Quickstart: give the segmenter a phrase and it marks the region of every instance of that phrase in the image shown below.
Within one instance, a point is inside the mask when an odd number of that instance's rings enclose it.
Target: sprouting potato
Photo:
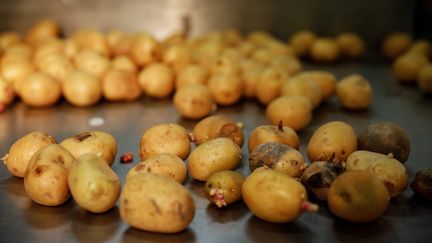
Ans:
[[[265,66],[255,61],[253,61],[249,59],[245,59],[241,62],[240,66],[241,68],[241,72],[240,76],[242,80],[243,84],[243,96],[249,98],[254,98],[256,95],[256,87],[259,80],[262,74],[265,69]]]
[[[135,37],[130,51],[130,55],[132,59],[133,59],[137,66],[141,67],[158,61],[161,57],[161,45],[153,37],[148,34],[143,33]]]
[[[291,36],[291,37],[289,42],[293,49],[294,53],[298,56],[304,56],[310,53],[310,50],[316,38],[316,35],[312,32],[308,30],[304,30],[296,32]]]
[[[78,45],[79,49],[87,49],[92,51],[100,55],[105,57],[109,57],[110,55],[110,50],[106,36],[101,32],[97,30],[89,29],[83,29],[73,33],[72,38],[76,43]]]
[[[73,198],[81,207],[94,213],[99,213],[106,212],[114,206],[120,194],[121,188],[120,179],[105,161],[100,157],[94,154],[84,154],[75,161],[70,168],[68,178],[68,185]]]
[[[220,171],[226,170],[230,170],[234,169],[240,164],[242,156],[240,147],[231,140],[227,138],[215,138],[204,143],[200,145],[192,151],[188,159],[188,163],[189,171],[192,177],[197,180],[203,181],[207,181],[210,176],[214,173]]]
[[[57,206],[62,204],[70,197],[70,193],[68,185],[68,181],[69,170],[75,159],[70,152],[61,146],[56,144],[52,144],[42,148],[32,156],[28,164],[28,166],[24,176],[24,184],[26,192],[32,200],[39,204],[47,206]]]
[[[126,180],[140,173],[152,173],[160,175],[167,176],[181,183],[185,181],[187,174],[187,169],[184,161],[177,156],[172,154],[165,153],[161,153],[153,156],[141,162],[129,170],[126,177]]]
[[[117,144],[114,137],[110,134],[105,132],[99,131],[86,131],[88,132],[83,132],[62,141],[60,144],[69,151],[76,158],[78,158],[85,154],[90,153],[94,154],[102,158],[107,164],[111,166],[114,162],[115,157],[117,152]]]
[[[283,173],[266,168],[262,168],[255,171],[247,177],[242,186],[242,197],[247,206],[255,216],[263,220],[274,223],[283,223],[292,222],[301,216],[303,212],[315,212],[318,210],[318,206],[307,201],[307,192],[303,185],[295,179]]]
[[[391,154],[389,155],[385,155],[378,153],[360,150],[359,150],[352,153],[348,158],[345,166],[347,171],[355,170],[359,170],[368,172],[376,176],[385,186],[389,192],[391,197],[395,197],[399,195],[404,192],[408,185],[409,181],[407,171],[403,164],[397,160],[393,158]]]
[[[393,32],[395,33],[391,33],[384,39],[382,48],[383,50],[384,55],[389,58],[395,58],[403,53],[408,49],[412,42],[412,38],[406,33],[398,32]]]
[[[209,140],[220,137],[225,137],[230,139],[234,142],[241,147],[243,143],[244,136],[243,131],[243,124],[235,122],[228,118],[221,116],[213,115],[215,116],[210,116],[204,119],[197,123],[193,129],[193,134],[195,137],[196,141],[195,141],[198,145]]]
[[[51,136],[42,132],[36,131],[25,135],[18,140],[11,146],[7,155],[2,158],[3,162],[7,165],[7,167],[11,174],[17,177],[23,178],[29,162],[33,155],[37,152],[42,148],[48,145],[56,143],[56,140]]]
[[[40,42],[50,38],[55,38],[59,36],[60,30],[59,26],[58,25],[55,21],[47,19],[38,22],[31,27],[26,34],[25,38],[28,43],[32,45],[36,45]]]
[[[249,167],[251,171],[253,171],[261,167],[267,167],[273,170],[281,172],[290,176],[296,178],[300,177],[307,166],[300,152],[288,145],[275,142],[269,142],[257,146],[254,150],[251,151],[249,159]]]
[[[149,158],[158,154],[164,153],[168,153],[176,155],[182,159],[186,159],[190,153],[191,145],[188,134],[185,128],[177,124],[169,123],[161,124],[151,127],[145,131],[141,138],[139,153],[141,161],[145,160]]]
[[[341,54],[346,56],[350,58],[357,58],[362,57],[364,53],[365,45],[362,39],[357,34],[350,32],[346,32],[338,35],[336,39],[337,42],[341,51]]]
[[[224,74],[238,75],[240,71],[240,67],[237,59],[226,55],[219,55],[221,56],[216,56],[212,61],[210,65],[210,71],[211,75]]]
[[[283,125],[283,122],[281,122],[277,125],[264,125],[256,127],[249,135],[248,144],[248,148],[249,152],[253,151],[258,145],[273,141],[279,143],[288,145],[296,149],[299,149],[299,138],[296,132],[292,128]]]
[[[102,79],[105,74],[109,69],[110,65],[110,62],[108,58],[104,56],[93,50],[87,49],[83,49],[74,56],[73,61],[75,67],[79,70],[85,71],[97,77],[95,78]]]
[[[209,90],[206,85],[195,83],[187,84],[180,87],[176,92],[173,99],[174,105],[179,113],[185,118],[194,119],[199,119],[204,117],[208,115],[212,112],[217,108],[214,102],[211,94]]]
[[[163,63],[167,64],[168,65],[177,73],[179,72],[192,63],[192,59],[191,54],[189,50],[186,45],[182,44],[172,44],[167,47],[163,50],[162,59]]]
[[[194,83],[207,84],[209,76],[207,69],[205,67],[195,64],[190,64],[178,72],[178,75],[176,81],[176,88],[178,88],[185,84]]]
[[[282,96],[302,96],[308,98],[311,102],[313,108],[316,108],[321,103],[322,99],[321,89],[319,85],[315,80],[311,79],[306,79],[301,77],[294,76],[284,82],[282,86],[281,93]]]
[[[141,173],[130,178],[126,181],[120,197],[120,216],[126,223],[136,228],[152,232],[165,233],[176,233],[182,231],[190,224],[194,217],[195,211],[195,203],[190,192],[179,183],[172,179],[167,177],[150,173]]]
[[[432,93],[432,64],[428,64],[424,66],[423,67],[418,74],[417,80],[420,88],[423,92],[428,94]]]
[[[102,97],[102,87],[100,82],[92,75],[88,73],[81,71],[78,70],[69,72],[65,79],[62,83],[62,92],[66,100],[72,104],[81,107],[86,106],[90,106],[96,104]]]
[[[424,54],[412,52],[400,56],[396,58],[393,64],[393,70],[395,74],[399,81],[407,83],[414,82],[416,81],[418,75],[422,68],[428,64],[428,58]]]
[[[138,72],[138,68],[137,67],[130,57],[129,57],[125,55],[119,55],[114,58],[113,58],[111,62],[111,66],[113,69],[117,69],[134,73],[136,73]]]
[[[217,172],[210,176],[205,185],[205,193],[209,201],[214,204],[220,208],[226,206],[239,200],[241,200],[241,191],[242,185],[244,181],[244,177],[237,172],[228,170],[226,171],[221,171]]]
[[[320,161],[329,161],[334,163],[339,164],[343,162],[347,159],[350,154],[357,150],[357,137],[355,132],[353,128],[348,124],[341,121],[333,121],[320,126],[313,134],[309,142],[307,147],[307,151],[308,157],[311,162]]]
[[[19,88],[18,92],[20,96],[24,103],[30,106],[39,107],[45,107],[54,105],[61,97],[61,83],[48,75],[40,72],[35,72],[28,75],[21,83],[18,88]]]
[[[317,38],[314,42],[311,48],[310,54],[313,60],[318,62],[322,62],[329,63],[334,62],[339,58],[340,54],[340,49],[336,41],[336,40],[329,38]]]
[[[238,76],[233,74],[224,73],[220,73],[211,77],[208,82],[208,88],[215,102],[220,105],[231,105],[237,102],[241,99],[242,95],[243,86],[242,82]]]
[[[354,110],[365,109],[369,108],[371,104],[372,100],[372,88],[368,80],[362,76],[357,74],[353,74],[343,78],[337,85],[337,95],[343,107]]]
[[[334,95],[336,91],[336,87],[337,83],[335,75],[329,72],[325,71],[305,71],[296,75],[297,78],[314,80],[320,87],[321,91],[322,100],[326,100]]]
[[[146,67],[140,72],[138,77],[138,81],[143,92],[147,95],[151,97],[160,98],[167,98],[173,93],[174,89],[174,74],[170,67],[166,64],[162,63],[152,63]]]
[[[266,105],[270,103],[280,95],[280,90],[284,82],[289,79],[289,74],[283,69],[275,67],[268,67],[260,76],[255,88],[255,94],[259,102]]]
[[[344,172],[344,170],[342,166],[326,161],[318,161],[314,162],[306,168],[301,177],[301,181],[308,191],[315,199],[320,200],[327,200],[328,191],[330,187],[333,182],[340,174]]]
[[[102,91],[105,98],[110,101],[130,101],[138,99],[141,95],[141,91],[136,75],[134,73],[117,69],[109,69],[105,75],[102,80]]]
[[[272,101],[267,107],[266,111],[266,115],[273,125],[277,125],[282,121],[283,124],[297,131],[302,129],[307,126],[310,122],[312,118],[312,106],[310,101],[308,98],[300,96],[282,96]]]

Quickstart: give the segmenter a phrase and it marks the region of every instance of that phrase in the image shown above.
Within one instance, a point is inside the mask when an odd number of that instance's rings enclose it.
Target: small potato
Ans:
[[[174,96],[174,105],[179,113],[184,117],[190,119],[199,119],[209,115],[212,111],[216,110],[216,105],[213,100],[212,96],[209,90],[206,85],[195,83],[187,84],[180,87],[176,92]]]
[[[257,146],[254,150],[251,151],[249,159],[249,167],[251,171],[253,171],[261,167],[267,167],[271,169],[288,175],[296,178],[300,177],[307,166],[304,160],[302,155],[295,149],[288,145],[275,142],[269,142]]]
[[[83,71],[87,72],[94,75],[97,79],[102,79],[105,74],[109,69],[110,65],[110,62],[108,58],[97,52],[93,50],[87,49],[83,49],[74,56],[73,61],[74,64],[77,69]]]
[[[214,115],[216,116],[212,116],[205,118],[197,123],[193,129],[193,135],[195,136],[196,142],[198,145],[209,140],[220,137],[225,137],[230,139],[234,142],[241,147],[243,143],[244,138],[243,129],[243,123],[237,123],[228,118],[222,116],[218,116]]]
[[[391,197],[395,197],[399,195],[405,191],[408,185],[409,180],[406,168],[402,164],[402,163],[395,159],[390,155],[385,155],[378,153],[360,150],[359,150],[352,153],[348,158],[345,166],[347,171],[357,170],[366,171],[376,176],[380,181],[384,183]]]
[[[138,99],[141,95],[141,90],[137,79],[136,74],[130,72],[117,69],[109,69],[105,75],[102,80],[102,89],[103,95],[107,100],[112,101],[130,101]]]
[[[304,97],[300,96],[283,96],[278,98],[273,101],[267,106],[266,113],[267,118],[275,125],[279,124],[282,121],[283,124],[297,131],[302,129],[307,126],[310,122],[312,118],[312,106],[310,100]]]
[[[353,74],[346,77],[339,81],[336,92],[339,99],[343,107],[348,109],[355,110],[366,109],[370,107],[372,100],[372,88],[368,80],[362,76],[357,74]]]
[[[76,70],[77,71],[72,71],[67,75],[65,79],[62,83],[62,92],[66,100],[70,103],[76,106],[82,107],[89,106],[96,104],[102,97],[102,87],[100,82],[92,75],[88,73],[82,71]]]
[[[62,141],[60,144],[70,152],[76,158],[78,158],[85,154],[90,153],[97,155],[103,159],[107,164],[111,166],[114,162],[115,157],[117,152],[117,144],[114,137],[110,134],[105,132],[99,131],[89,131],[87,132],[83,132]]]
[[[153,156],[141,162],[129,170],[126,177],[126,180],[140,173],[152,173],[169,177],[175,180],[180,183],[182,183],[185,181],[187,174],[187,169],[184,161],[177,156],[172,154],[165,153],[161,153]]]
[[[190,64],[183,69],[178,72],[178,75],[176,81],[176,87],[177,89],[181,87],[182,85],[192,83],[207,84],[209,76],[207,69],[205,67],[195,64]]]
[[[110,50],[107,39],[104,33],[101,32],[97,30],[89,29],[83,29],[73,33],[72,38],[77,44],[80,50],[81,49],[87,49],[100,55],[105,57],[109,57],[110,55]]]
[[[268,169],[263,168],[255,171],[247,177],[242,186],[242,197],[247,206],[255,216],[263,220],[273,223],[282,223],[293,222],[302,215],[304,211],[315,212],[318,210],[318,206],[307,201],[307,192],[303,185],[295,179],[283,173]]]
[[[160,43],[156,41],[153,37],[148,34],[141,34],[135,37],[131,48],[130,53],[131,58],[133,59],[137,66],[142,67],[158,61],[161,57],[161,47]]]
[[[338,45],[341,51],[341,54],[350,58],[358,58],[364,55],[365,45],[361,37],[354,33],[350,32],[346,32],[338,35],[336,39]]]
[[[222,32],[224,41],[228,46],[236,46],[240,44],[243,40],[243,37],[239,31],[240,30],[232,29],[231,28],[226,30],[225,30]]]
[[[47,54],[47,55],[40,58],[39,63],[37,63],[39,70],[49,75],[55,79],[61,82],[65,80],[68,73],[74,70],[74,68],[72,64],[69,60],[64,54],[53,53],[51,54]]]
[[[242,92],[244,97],[251,98],[257,97],[256,96],[256,87],[259,80],[262,74],[266,67],[263,65],[257,62],[247,59],[246,59],[241,62],[240,67],[241,65],[241,72],[240,77],[243,83],[243,90]]]
[[[158,154],[165,153],[169,153],[177,156],[184,160],[188,157],[191,149],[191,145],[188,134],[185,128],[177,124],[170,123],[166,123],[153,126],[145,131],[141,138],[139,152],[141,162],[149,158]]]
[[[432,64],[428,64],[424,66],[423,66],[419,73],[418,74],[417,81],[420,88],[423,92],[427,94],[431,94],[432,92]]]
[[[427,168],[429,169],[423,169],[417,172],[414,179],[411,184],[411,187],[415,194],[427,202],[432,202],[432,168]]]
[[[192,56],[187,46],[183,44],[172,44],[167,47],[163,50],[162,57],[162,62],[166,64],[171,68],[177,73],[179,72],[192,63]]]
[[[295,32],[291,37],[289,41],[290,44],[293,49],[294,53],[298,56],[304,56],[310,53],[310,50],[314,42],[315,42],[316,36],[314,33],[308,30],[304,30],[296,32]]]
[[[34,201],[39,204],[47,206],[57,206],[62,204],[70,197],[70,193],[68,185],[68,181],[69,170],[75,160],[71,153],[60,145],[52,144],[41,149],[36,153],[34,154],[29,162],[24,178],[24,183],[25,189],[29,197]]]
[[[289,75],[294,75],[300,72],[303,68],[301,63],[300,60],[293,56],[276,56],[271,60],[270,64],[271,66],[279,68],[286,70]]]
[[[308,157],[311,162],[322,161],[329,161],[334,163],[339,164],[343,162],[347,159],[350,154],[357,150],[357,137],[355,132],[353,128],[348,124],[341,121],[332,121],[334,122],[329,122],[319,127],[313,134],[309,142],[307,147],[307,151]]]
[[[12,83],[13,90],[18,93],[20,89],[21,83],[31,74],[35,72],[35,67],[29,59],[25,58],[9,58],[5,55],[1,60],[0,66],[0,70],[2,75],[6,81]]]
[[[391,122],[379,122],[370,125],[359,135],[358,140],[358,150],[365,150],[380,153],[385,155],[392,154],[394,158],[403,163],[407,162],[410,152],[410,140],[406,132],[403,128],[396,124]]]
[[[32,45],[36,45],[40,42],[47,39],[51,38],[55,38],[59,36],[60,32],[60,28],[57,22],[56,22],[52,20],[46,19],[38,22],[31,27],[26,34],[25,38],[27,42],[31,44]]]
[[[280,90],[285,81],[289,79],[289,75],[284,69],[273,67],[269,67],[263,71],[257,83],[255,89],[255,94],[260,103],[266,105],[270,103],[278,97],[280,96]]]
[[[311,102],[313,108],[316,108],[321,103],[322,99],[321,89],[319,85],[315,80],[311,79],[305,79],[301,77],[294,76],[289,79],[282,84],[281,95],[284,96],[302,96],[308,98]]]
[[[310,54],[313,60],[317,62],[331,63],[336,61],[339,58],[340,54],[340,49],[336,41],[336,40],[329,38],[319,38],[314,41],[314,42],[311,48]]]
[[[24,103],[30,106],[37,107],[46,107],[54,105],[61,97],[61,83],[48,75],[40,72],[34,72],[26,77],[20,84],[18,92],[20,96]]]
[[[233,74],[228,74],[220,73],[211,77],[208,82],[208,88],[215,102],[220,105],[233,105],[241,99],[242,95],[243,86],[242,82],[238,76]]]
[[[220,208],[227,205],[235,202],[241,199],[241,191],[242,185],[244,181],[244,177],[237,172],[228,170],[224,171],[217,172],[210,176],[210,177],[205,184],[205,193],[209,201],[215,205]]]
[[[406,83],[411,83],[416,81],[418,75],[422,68],[428,64],[428,59],[424,54],[414,53],[414,52],[402,55],[396,58],[393,64],[393,70],[395,74],[399,81]]]
[[[117,175],[102,158],[94,154],[84,154],[75,161],[70,168],[68,178],[68,186],[73,197],[79,206],[93,213],[99,213],[106,212],[114,206],[120,194],[121,188],[120,179]]]
[[[306,168],[301,177],[301,181],[308,191],[315,199],[320,200],[327,200],[328,191],[330,187],[333,182],[340,174],[344,172],[344,170],[342,166],[326,161],[318,161],[314,162]]]
[[[170,67],[166,64],[160,63],[153,63],[143,69],[139,74],[138,79],[139,84],[143,92],[150,97],[161,98],[167,98],[173,93],[174,89],[174,74]]]
[[[237,59],[233,58],[227,55],[219,55],[221,56],[217,56],[211,61],[210,66],[210,71],[211,75],[223,74],[238,75],[240,71],[240,67]]]
[[[335,75],[329,72],[325,71],[305,71],[296,75],[297,78],[314,80],[319,86],[321,90],[321,92],[322,100],[326,100],[333,96],[335,94],[336,90],[336,86],[337,84]]]
[[[126,223],[136,228],[152,232],[165,233],[176,233],[182,231],[190,224],[194,217],[195,211],[195,203],[190,192],[184,187],[173,179],[163,176],[150,173],[140,173],[126,180],[120,199],[120,216]]]
[[[264,125],[256,127],[249,135],[248,144],[248,148],[249,152],[253,151],[258,145],[273,141],[279,143],[288,145],[298,150],[300,142],[299,143],[299,138],[296,132],[291,128],[287,126],[284,126],[281,121],[278,126],[274,125]]]
[[[204,143],[200,145],[192,151],[188,159],[188,163],[189,171],[192,177],[197,180],[203,181],[207,181],[210,176],[216,172],[226,170],[230,170],[234,169],[239,165],[241,161],[242,155],[240,147],[231,140],[227,138],[215,138]]]
[[[51,136],[42,132],[36,131],[28,134],[22,137],[18,140],[11,146],[7,155],[1,159],[6,165],[11,174],[17,177],[23,178],[29,162],[33,155],[37,152],[42,148],[48,145],[56,143],[56,140]]]
[[[384,39],[382,47],[384,55],[389,58],[395,58],[403,53],[408,49],[412,42],[412,38],[406,33],[400,32],[395,32],[390,34]]]
[[[111,64],[111,68],[126,71],[133,73],[137,73],[138,72],[138,68],[137,67],[130,57],[129,57],[125,55],[119,55],[112,59]]]
[[[11,83],[6,81],[2,76],[0,73],[0,112],[5,107],[11,105],[15,97],[15,92],[13,91],[13,87]]]
[[[134,40],[133,36],[127,33],[115,30],[108,32],[106,36],[106,40],[111,53],[113,57],[128,55],[131,49]]]

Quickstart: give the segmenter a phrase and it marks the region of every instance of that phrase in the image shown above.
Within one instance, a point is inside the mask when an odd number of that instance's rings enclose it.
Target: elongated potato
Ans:
[[[205,118],[196,124],[193,130],[193,134],[196,138],[196,142],[198,145],[209,140],[220,137],[225,137],[230,139],[234,142],[241,147],[243,143],[244,134],[242,129],[244,124],[238,123],[228,118],[221,116],[214,115],[209,117]]]
[[[228,170],[214,173],[207,181],[205,184],[205,192],[207,197],[209,201],[215,205],[220,208],[227,205],[235,202],[241,199],[241,191],[242,185],[244,181],[244,177],[237,172]]]
[[[130,101],[138,99],[141,95],[141,90],[136,76],[134,73],[117,69],[109,69],[102,80],[102,89],[104,97],[108,100],[113,101]]]
[[[242,156],[240,147],[231,140],[227,138],[215,138],[204,143],[200,145],[192,151],[188,159],[188,166],[190,174],[193,178],[202,181],[206,181],[214,173],[220,171],[226,170],[230,170],[236,168],[240,164]]]
[[[174,90],[174,73],[172,69],[166,64],[162,63],[153,63],[146,67],[139,73],[138,80],[140,87],[145,94],[150,97],[161,98],[166,98],[170,96]]]
[[[190,224],[194,217],[195,211],[195,204],[191,194],[187,189],[173,179],[163,176],[150,173],[142,173],[129,178],[126,182],[122,191],[120,201],[120,215],[126,223],[136,228],[153,232],[166,233],[174,233],[182,231]]]
[[[310,100],[305,97],[299,96],[283,96],[274,100],[267,106],[266,111],[266,115],[273,125],[277,125],[282,121],[284,125],[292,128],[297,131],[302,129],[308,125],[312,119],[312,106]]]
[[[300,143],[299,138],[296,132],[291,128],[287,126],[283,126],[282,121],[278,126],[274,125],[264,125],[256,127],[250,134],[248,141],[248,148],[249,152],[255,149],[258,145],[272,141],[288,145],[296,149],[299,149],[299,145]]]
[[[330,161],[338,164],[344,162],[348,157],[351,153],[357,150],[357,138],[356,134],[354,130],[349,124],[339,121],[334,121],[325,124],[319,127],[314,133],[311,138],[307,147],[307,151],[308,157],[311,162],[320,161]]]
[[[302,31],[295,32],[291,37],[289,41],[289,42],[293,49],[295,54],[298,56],[304,56],[308,54],[316,38],[316,34],[308,30],[300,30]]]
[[[69,72],[66,78],[62,84],[62,91],[64,96],[67,101],[76,106],[90,106],[96,104],[102,97],[102,87],[100,82],[92,75],[82,71],[77,70]]]
[[[57,206],[62,204],[70,197],[70,193],[68,185],[68,181],[69,170],[75,160],[72,154],[67,150],[61,146],[56,144],[51,144],[41,149],[33,155],[28,165],[24,178],[24,184],[26,192],[32,200],[39,204],[47,206]]]
[[[119,197],[121,189],[120,179],[105,161],[100,157],[94,154],[84,154],[73,163],[70,169],[68,179],[68,185],[71,193],[74,199],[79,205],[85,209],[95,213],[102,213],[112,208]]]

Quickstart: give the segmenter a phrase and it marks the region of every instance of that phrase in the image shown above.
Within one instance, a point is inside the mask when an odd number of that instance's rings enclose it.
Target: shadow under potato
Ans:
[[[122,242],[148,242],[171,243],[175,243],[194,242],[196,241],[195,232],[190,229],[186,229],[178,233],[173,234],[169,234],[155,233],[137,229],[132,227],[128,227],[126,231],[123,233],[123,237]]]
[[[25,219],[30,225],[36,229],[50,229],[58,227],[70,222],[71,217],[76,213],[77,206],[70,197],[65,203],[59,206],[46,206],[40,205],[30,200],[28,206],[24,211]]]
[[[238,220],[246,215],[249,211],[247,207],[244,202],[241,200],[236,202],[235,202],[225,207],[219,208],[215,205],[211,203],[208,204],[206,211],[207,215],[209,215],[212,220],[219,223],[225,223],[238,221]]]
[[[348,242],[354,238],[363,240],[371,239],[375,240],[381,238],[387,242],[397,241],[397,235],[394,234],[390,235],[388,233],[392,232],[392,224],[383,217],[381,217],[370,222],[364,223],[356,223],[350,222],[336,217],[333,221],[333,235],[337,238],[341,240],[341,242]],[[389,240],[389,237],[394,237],[394,240]]]

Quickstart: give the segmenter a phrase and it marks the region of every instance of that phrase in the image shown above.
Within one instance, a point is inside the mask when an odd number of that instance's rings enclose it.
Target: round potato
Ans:
[[[52,53],[44,56],[40,58],[39,63],[35,64],[38,66],[39,70],[49,75],[55,79],[61,82],[63,82],[68,74],[70,72],[74,70],[74,68],[72,64],[67,57],[63,54],[56,53]]]
[[[157,61],[161,58],[161,45],[153,37],[148,34],[141,34],[136,36],[131,47],[130,54],[131,58],[133,59],[137,66],[142,67],[150,64]]]
[[[290,75],[294,75],[298,73],[303,69],[301,61],[297,58],[293,56],[276,56],[271,60],[270,65],[274,67],[284,69]]]
[[[297,78],[314,80],[319,86],[321,90],[322,101],[323,100],[325,100],[331,97],[335,94],[336,90],[336,84],[337,84],[335,75],[329,72],[325,71],[305,71],[296,75]]]
[[[340,54],[340,49],[336,40],[329,38],[317,38],[314,42],[311,48],[310,54],[313,60],[318,62],[322,62],[329,63],[334,62],[339,58]]]
[[[242,82],[237,75],[232,74],[228,73],[218,73],[210,78],[208,82],[208,88],[215,102],[220,105],[233,105],[241,99],[242,95],[243,86]]]
[[[240,71],[240,67],[237,59],[227,55],[219,55],[221,56],[217,56],[211,61],[209,70],[212,76],[213,75],[214,76],[218,74],[223,74],[238,75]]]
[[[209,201],[215,205],[220,208],[227,205],[235,202],[241,199],[241,191],[242,185],[244,181],[244,177],[237,172],[228,170],[226,171],[221,171],[217,172],[210,176],[205,185],[205,192],[207,197]]]
[[[110,69],[106,74],[102,80],[102,88],[103,94],[106,99],[110,101],[130,101],[138,99],[141,95],[140,87],[137,79],[136,74],[130,72],[117,69]]]
[[[432,189],[431,185],[432,181],[432,168],[427,168],[429,169],[423,169],[417,172],[414,179],[411,184],[411,187],[415,194],[422,199],[428,202],[432,202]]]
[[[40,72],[34,72],[26,77],[22,82],[19,88],[19,92],[20,96],[24,103],[30,106],[39,107],[45,107],[54,105],[61,97],[61,83],[48,75]]]
[[[58,23],[53,20],[47,19],[38,22],[32,26],[31,27],[26,34],[25,38],[27,42],[31,44],[32,45],[36,45],[42,41],[43,41],[50,38],[56,38],[59,36],[60,32],[60,28],[58,24]]]
[[[187,84],[180,87],[176,92],[174,96],[174,105],[179,113],[184,117],[190,119],[199,119],[209,115],[212,111],[216,110],[216,105],[209,90],[206,85],[195,83]]]
[[[417,78],[420,89],[425,93],[430,94],[432,93],[432,64],[428,64],[424,66],[420,71]]]
[[[300,96],[283,96],[278,98],[273,101],[267,106],[266,113],[267,118],[275,125],[279,124],[282,121],[283,124],[297,131],[302,129],[308,125],[312,118],[312,106],[310,101],[308,98]]]
[[[123,32],[116,30],[114,30],[107,33],[106,38],[107,43],[110,50],[110,52],[114,57],[128,55],[130,52],[134,39],[133,35]]]
[[[354,110],[365,109],[369,108],[372,101],[372,88],[369,81],[362,76],[357,74],[353,74],[346,77],[341,80],[337,85],[337,95],[343,107]]]
[[[119,55],[112,59],[111,63],[111,67],[114,69],[117,69],[133,73],[137,73],[138,71],[138,69],[136,65],[132,60],[131,58],[125,55]]]
[[[393,64],[393,70],[395,74],[399,81],[406,83],[410,83],[415,82],[422,68],[428,64],[428,58],[424,54],[416,53],[411,52],[400,56],[396,58]]]
[[[291,128],[287,126],[284,126],[281,121],[278,126],[274,125],[264,125],[256,127],[249,135],[248,144],[248,148],[249,152],[253,151],[257,146],[265,143],[274,141],[279,143],[288,145],[298,150],[300,145],[299,138],[296,132]]]
[[[62,82],[62,91],[64,96],[67,101],[76,106],[82,107],[86,106],[90,106],[96,104],[102,97],[102,87],[99,81],[92,75],[88,73],[81,71],[77,70],[69,73],[66,77],[64,82]]]
[[[105,56],[93,50],[87,49],[83,49],[76,54],[73,59],[73,62],[75,66],[78,70],[84,71],[94,75],[96,78],[101,79],[104,77],[105,73],[109,70],[110,66],[110,60]]]
[[[257,98],[260,103],[266,105],[270,103],[278,97],[280,96],[280,91],[283,85],[289,78],[289,74],[284,70],[280,68],[274,67],[269,67],[264,70],[259,78],[258,82],[256,84],[255,90],[255,94]]]
[[[143,92],[147,95],[151,97],[160,98],[166,98],[170,96],[174,90],[174,74],[170,67],[166,64],[160,63],[153,63],[143,69],[139,74],[138,79],[139,84]]]
[[[12,57],[8,57],[6,54],[1,58],[0,69],[2,75],[7,81],[12,83],[12,88],[13,86],[14,91],[18,93],[21,85],[28,76],[35,72],[35,68],[32,62],[28,58],[24,58],[18,57],[19,58]]]
[[[308,30],[303,30],[301,31],[295,32],[291,37],[289,42],[293,49],[295,54],[298,56],[304,56],[310,53],[310,50],[314,42],[315,42],[316,36],[314,33]]]
[[[79,49],[87,49],[97,53],[105,57],[109,57],[110,55],[110,50],[107,39],[104,33],[101,32],[97,30],[91,29],[82,29],[73,33],[72,38],[76,43],[78,45]]]
[[[358,58],[364,55],[365,45],[362,39],[357,34],[350,32],[344,32],[346,33],[342,33],[337,36],[336,40],[341,51],[341,54],[350,58]]]
[[[302,96],[308,98],[311,102],[313,108],[316,108],[321,103],[322,99],[321,89],[319,85],[315,80],[311,79],[305,79],[301,77],[294,76],[286,81],[284,83],[281,90],[281,96]]]
[[[243,123],[237,123],[228,118],[221,116],[214,116],[210,116],[202,120],[195,125],[193,129],[193,134],[195,137],[196,141],[195,141],[198,145],[209,140],[220,137],[225,137],[230,139],[234,142],[241,147],[243,143],[244,138],[243,129]]]
[[[382,47],[384,55],[389,58],[395,58],[403,53],[408,49],[412,42],[412,38],[406,33],[400,32],[395,32],[390,34],[384,39]]]
[[[207,84],[207,83],[209,76],[207,69],[205,67],[195,64],[190,64],[178,72],[178,75],[176,79],[176,83],[175,84],[177,89],[186,84],[193,83]]]
[[[256,96],[256,90],[257,84],[259,80],[265,69],[265,66],[255,61],[249,60],[250,59],[246,59],[242,61],[241,66],[242,71],[241,72],[240,76],[242,80],[243,84],[243,90],[242,92],[244,97],[251,98],[257,97]]]
[[[192,63],[192,57],[190,52],[187,46],[184,44],[177,43],[177,44],[168,45],[163,51],[162,56],[162,60],[165,64],[169,65],[177,74],[179,72]]]
[[[308,191],[315,199],[320,200],[327,200],[328,191],[330,187],[333,182],[340,174],[344,172],[344,168],[342,166],[326,161],[318,161],[314,162],[306,168],[301,177],[301,181]]]

